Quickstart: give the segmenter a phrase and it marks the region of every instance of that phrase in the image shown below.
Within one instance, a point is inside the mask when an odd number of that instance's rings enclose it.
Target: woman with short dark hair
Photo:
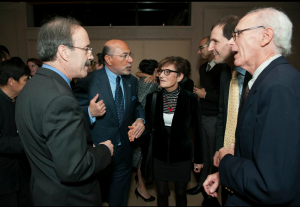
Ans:
[[[149,94],[146,99],[146,105],[145,109],[147,130],[154,129],[153,134],[152,148],[153,158],[153,175],[157,188],[157,202],[158,206],[168,206],[168,196],[169,192],[168,181],[175,182],[176,206],[187,206],[186,189],[187,185],[191,178],[190,167],[192,163],[192,157],[194,157],[194,171],[198,173],[203,166],[203,162],[201,145],[202,141],[202,134],[200,106],[197,95],[182,88],[179,83],[187,72],[189,67],[188,61],[180,57],[171,56],[164,59],[158,65],[158,71],[160,82],[160,86],[163,90]],[[194,144],[195,148],[193,153],[192,141],[190,135],[190,127],[194,128]],[[155,112],[151,111],[152,102],[154,93],[157,93],[155,108]],[[150,117],[154,112],[154,126],[148,125],[153,122]],[[129,137],[131,141],[133,137]]]

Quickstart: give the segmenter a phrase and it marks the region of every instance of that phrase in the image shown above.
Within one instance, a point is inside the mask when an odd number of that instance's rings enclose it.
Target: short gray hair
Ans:
[[[63,17],[59,17],[57,16],[52,19],[48,22],[43,25],[40,30],[38,35],[37,46],[37,50],[39,58],[42,62],[51,61],[52,61],[56,60],[56,56],[58,47],[60,45],[64,45],[69,46],[73,45],[72,36],[72,35],[74,31],[80,24],[78,21],[73,18],[69,17],[67,18]]]
[[[291,49],[292,47],[291,43],[292,35],[292,31],[293,25],[291,21],[287,15],[282,11],[279,10],[272,7],[266,7],[264,8],[256,8],[247,13],[246,15],[254,13],[258,13],[257,18],[258,22],[261,22],[263,27],[269,27],[273,29],[274,33],[274,43],[276,47],[276,51],[275,52],[284,55],[282,56],[287,56],[291,54],[292,53]]]

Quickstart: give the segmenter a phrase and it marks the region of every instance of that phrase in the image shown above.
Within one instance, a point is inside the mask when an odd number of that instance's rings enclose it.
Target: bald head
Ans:
[[[128,75],[131,73],[131,69],[133,61],[131,52],[128,45],[123,41],[117,39],[113,39],[108,41],[104,44],[103,52],[102,50],[103,59],[105,60],[105,64],[108,69],[117,75]]]

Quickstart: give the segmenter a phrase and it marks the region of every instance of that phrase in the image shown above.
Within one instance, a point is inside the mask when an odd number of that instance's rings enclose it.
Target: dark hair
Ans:
[[[106,45],[103,47],[102,53],[102,57],[104,64],[106,62],[104,57],[107,55],[109,55],[110,51],[111,53],[112,48],[110,46]]]
[[[99,66],[102,64],[104,64],[104,57],[103,59],[102,53],[97,53],[96,55],[97,57]]]
[[[145,59],[141,61],[139,65],[139,68],[141,72],[151,75],[153,75],[154,71],[157,66],[157,61],[153,60],[149,60]]]
[[[14,80],[19,81],[20,78],[25,75],[29,76],[30,74],[30,69],[25,64],[18,61],[16,61],[9,59],[11,60],[7,60],[1,63],[0,68],[0,85],[2,86],[7,84],[8,79],[12,77]]]
[[[213,24],[212,28],[210,29],[212,30],[217,26],[224,26],[223,29],[223,36],[229,40],[231,39],[232,35],[232,30],[233,32],[238,23],[240,19],[238,16],[233,15],[229,15],[222,18]]]
[[[158,67],[160,70],[163,66],[168,65],[174,65],[174,68],[180,73],[178,74],[182,73],[187,78],[191,70],[191,66],[188,60],[185,59],[181,57],[177,56],[169,56],[159,62]]]
[[[34,58],[29,58],[27,61],[27,65],[29,61],[30,62],[34,62],[38,67],[42,67],[43,64],[42,61],[38,60],[40,59]]]
[[[10,55],[9,51],[4,45],[0,45],[0,50],[5,52],[9,55]]]
[[[19,62],[25,64],[23,60],[19,57],[13,57],[9,59],[12,60],[16,62]]]
[[[72,46],[73,44],[72,35],[75,30],[80,24],[78,21],[73,18],[69,17],[65,18],[66,17],[58,17],[58,16],[53,18],[42,26],[38,34],[37,46],[37,50],[39,58],[42,62],[51,61],[57,60],[56,59],[56,55],[59,44],[60,45]],[[69,48],[73,50],[75,48]]]
[[[2,61],[3,58],[4,60],[3,61],[7,60],[7,56],[6,56],[5,52],[0,50],[0,65]]]
[[[204,37],[201,41],[205,39],[206,39],[206,40],[205,44],[208,45],[209,45],[210,41],[210,36],[205,36],[207,37]]]

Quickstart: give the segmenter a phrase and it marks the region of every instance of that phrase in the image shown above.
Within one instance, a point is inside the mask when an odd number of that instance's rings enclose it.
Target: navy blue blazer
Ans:
[[[117,145],[118,137],[120,137],[123,149],[123,154],[125,162],[127,168],[131,168],[132,162],[133,147],[128,138],[128,126],[131,126],[134,121],[138,118],[143,118],[145,121],[145,115],[142,106],[138,100],[137,94],[138,84],[138,79],[131,75],[126,75],[122,76],[125,100],[125,109],[122,122],[120,125],[119,122],[114,102],[113,96],[108,77],[104,68],[100,70],[97,70],[90,73],[85,78],[78,80],[78,81],[73,90],[74,95],[78,101],[85,116],[90,125],[92,137],[95,145],[110,139],[115,148]],[[100,117],[96,117],[96,122],[92,124],[89,117],[88,110],[90,100],[94,98],[98,92],[99,96],[96,102],[103,100],[106,107],[106,113]]]
[[[257,78],[248,95],[238,120],[236,135],[235,156],[227,155],[221,160],[219,168],[221,183],[232,191],[228,198],[226,205],[237,205],[241,206],[252,205],[273,205],[277,204],[286,205],[300,205],[300,133],[300,73],[292,66],[287,61],[284,57],[279,57],[270,63]]]

